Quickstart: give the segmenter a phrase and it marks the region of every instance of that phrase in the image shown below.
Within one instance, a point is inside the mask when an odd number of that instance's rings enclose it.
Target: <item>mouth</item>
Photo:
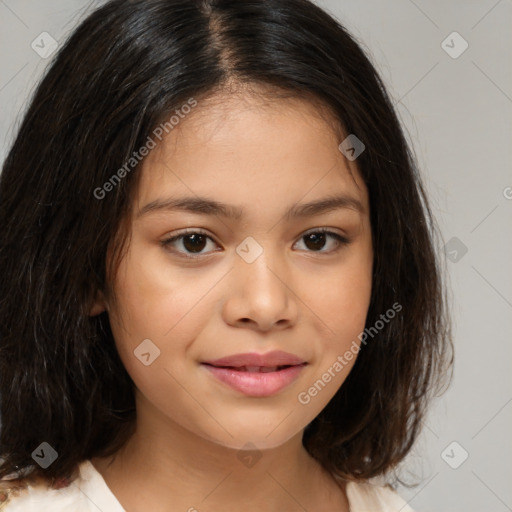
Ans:
[[[267,366],[250,366],[246,365],[238,366],[220,366],[202,362],[202,366],[218,381],[236,391],[250,397],[268,397],[276,394],[288,386],[298,378],[303,369],[308,363],[304,362],[299,364]]]
[[[260,373],[265,373],[276,372],[299,365],[290,365],[268,366],[223,366],[213,365],[209,363],[203,363],[206,365],[211,366],[217,368],[222,368],[241,372]],[[302,363],[304,365],[308,363]]]

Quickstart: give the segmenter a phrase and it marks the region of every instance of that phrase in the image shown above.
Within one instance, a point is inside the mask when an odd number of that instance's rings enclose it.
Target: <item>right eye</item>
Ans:
[[[204,253],[200,252],[207,246],[208,241],[212,241],[214,243],[213,239],[204,232],[199,230],[187,230],[171,237],[160,242],[162,246],[167,248],[171,247],[171,250],[187,258],[194,258],[206,254],[211,251]]]

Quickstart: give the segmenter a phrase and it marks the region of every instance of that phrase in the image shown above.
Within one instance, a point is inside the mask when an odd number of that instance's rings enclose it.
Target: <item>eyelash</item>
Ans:
[[[349,239],[337,233],[330,231],[325,228],[320,228],[305,233],[299,237],[299,240],[311,234],[326,234],[331,236],[338,241],[338,247],[330,251],[305,251],[308,252],[322,254],[332,254],[340,250],[351,243]],[[199,229],[191,229],[182,232],[177,235],[161,241],[160,244],[167,249],[172,243],[189,235],[195,234],[204,236],[216,243],[214,239],[205,232]],[[190,255],[193,253],[185,253],[178,251],[172,251],[178,253],[181,257],[192,259],[197,259],[210,253]]]

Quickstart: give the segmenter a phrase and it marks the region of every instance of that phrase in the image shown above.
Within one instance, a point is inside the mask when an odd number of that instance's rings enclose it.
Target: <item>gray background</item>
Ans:
[[[385,2],[374,0],[318,0],[319,4],[339,18],[366,47],[388,86],[416,152],[444,239],[448,243],[447,264],[451,286],[456,355],[454,379],[449,391],[432,406],[422,437],[406,461],[404,471],[417,477],[421,484],[414,488],[400,488],[400,492],[416,511],[512,512],[512,446],[510,433],[512,424],[512,273],[509,268],[512,257],[511,216],[512,210],[512,130],[511,125],[512,113],[512,4],[511,0],[447,1],[394,0]],[[32,41],[45,31],[62,43],[73,28],[99,1],[93,3],[82,0],[0,0],[0,161],[4,159],[29,96],[50,59],[42,59],[31,47]],[[463,42],[453,31],[457,31],[469,47],[462,54]]]

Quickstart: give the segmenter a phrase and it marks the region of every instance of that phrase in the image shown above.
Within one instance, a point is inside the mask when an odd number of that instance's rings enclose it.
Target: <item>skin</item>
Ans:
[[[354,163],[347,161],[337,147],[341,141],[328,118],[314,104],[296,99],[263,100],[263,96],[243,92],[204,100],[146,157],[131,220],[131,239],[112,284],[118,301],[107,300],[101,293],[90,314],[107,309],[119,355],[136,385],[137,430],[116,456],[92,461],[127,512],[176,510],[269,512],[315,510],[349,510],[344,487],[322,468],[302,447],[303,429],[318,415],[342,384],[356,360],[352,359],[306,406],[298,402],[298,393],[308,390],[351,345],[363,329],[370,301],[373,254],[367,189]],[[237,353],[264,352],[283,349],[309,362],[295,381],[271,397],[248,397],[217,380],[199,363]],[[176,210],[160,210],[137,216],[143,207],[156,199],[202,196],[245,209],[241,219]],[[350,196],[361,202],[362,212],[349,206],[299,218],[284,219],[285,210],[295,204],[313,201],[337,194]],[[196,246],[181,238],[164,248],[160,242],[188,228],[198,229],[210,236],[197,249],[201,253],[193,259],[185,257]],[[253,263],[247,263],[235,250],[250,235],[264,251]],[[133,352],[147,338],[159,348],[161,355],[146,367]],[[347,246],[328,235],[316,245],[303,233],[322,227],[351,239]],[[259,457],[255,464],[245,465],[240,458],[249,442]]]

